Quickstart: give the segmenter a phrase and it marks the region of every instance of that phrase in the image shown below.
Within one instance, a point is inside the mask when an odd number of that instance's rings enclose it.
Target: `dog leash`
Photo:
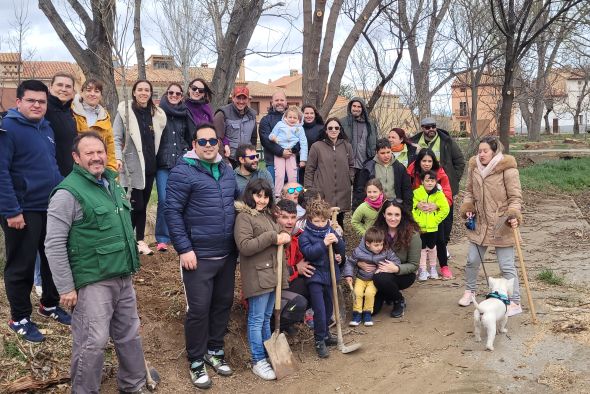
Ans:
[[[484,273],[486,282],[489,288],[490,286],[487,273],[485,267],[484,261],[479,249],[479,245],[477,245],[475,244],[480,260]],[[485,253],[484,254],[485,256]]]

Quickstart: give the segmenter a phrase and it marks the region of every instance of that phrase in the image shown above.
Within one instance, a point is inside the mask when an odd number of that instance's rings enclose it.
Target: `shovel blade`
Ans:
[[[274,331],[270,339],[264,342],[265,349],[266,349],[276,376],[278,381],[279,380],[296,372],[298,368],[286,338],[284,334],[277,331]]]
[[[343,344],[339,346],[339,350],[344,354],[353,352],[359,349],[362,345],[361,343],[352,343],[354,344],[346,345]]]

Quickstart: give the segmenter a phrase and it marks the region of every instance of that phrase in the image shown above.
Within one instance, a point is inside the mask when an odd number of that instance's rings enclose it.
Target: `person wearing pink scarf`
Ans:
[[[368,180],[365,188],[366,196],[363,203],[358,206],[352,215],[351,222],[353,228],[359,235],[364,236],[366,230],[374,224],[384,200],[383,186],[377,178]]]

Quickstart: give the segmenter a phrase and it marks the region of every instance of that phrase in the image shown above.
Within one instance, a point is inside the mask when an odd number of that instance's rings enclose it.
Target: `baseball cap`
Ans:
[[[234,89],[233,93],[233,97],[243,96],[250,97],[249,90],[246,86],[236,86]]]
[[[436,121],[434,118],[430,117],[427,117],[422,119],[420,124],[421,126],[432,125],[436,125]]]

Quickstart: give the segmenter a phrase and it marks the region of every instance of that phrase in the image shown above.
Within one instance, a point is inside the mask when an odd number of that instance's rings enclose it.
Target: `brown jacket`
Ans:
[[[275,290],[277,283],[277,236],[280,231],[279,226],[272,219],[270,213],[260,212],[250,207],[238,200],[235,204],[238,214],[236,218],[234,230],[235,241],[240,254],[240,269],[243,297],[247,298],[267,293]],[[285,255],[283,258],[283,278],[282,283],[284,288],[288,287],[288,274]]]
[[[324,194],[325,200],[333,206],[338,206],[343,213],[351,210],[351,188],[354,177],[354,165],[352,148],[349,142],[341,139],[337,140],[335,146],[327,139],[314,143],[311,147],[305,169],[305,175],[304,184],[305,188],[319,190]]]
[[[514,245],[513,231],[505,222],[508,216],[516,217],[521,224],[522,220],[521,208],[522,204],[522,194],[516,160],[513,156],[505,155],[489,175],[483,180],[476,163],[475,157],[470,158],[468,170],[466,192],[460,211],[461,216],[465,217],[466,212],[475,212],[476,229],[472,231],[467,231],[469,240],[478,245],[505,247]]]

